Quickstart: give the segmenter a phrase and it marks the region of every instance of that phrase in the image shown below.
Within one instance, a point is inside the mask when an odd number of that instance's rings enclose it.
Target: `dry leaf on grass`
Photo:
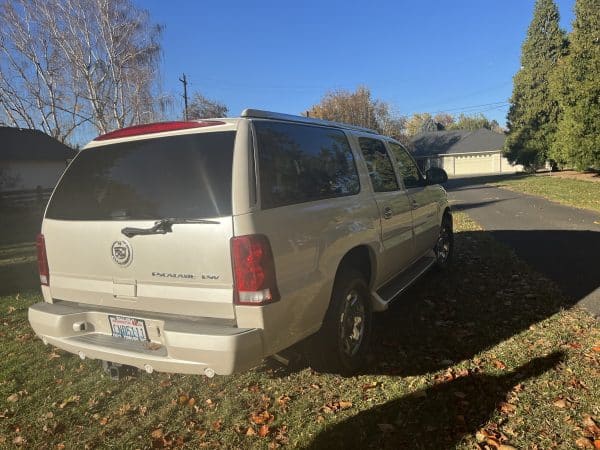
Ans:
[[[269,433],[270,430],[268,425],[265,424],[261,426],[258,431],[258,435],[261,437],[266,437]]]
[[[256,425],[261,425],[273,422],[274,418],[275,417],[266,410],[262,410],[264,411],[256,412],[252,413],[250,417],[250,421]]]
[[[67,406],[74,403],[78,403],[80,399],[80,396],[78,395],[73,395],[61,402],[58,406],[59,409],[63,409]]]
[[[222,427],[222,421],[220,418],[212,423],[212,427],[214,431],[220,431]]]
[[[492,361],[492,364],[498,369],[502,370],[506,369],[506,365],[501,361],[496,359],[497,360]]]
[[[152,439],[155,440],[159,440],[163,438],[164,436],[163,430],[159,428],[152,431],[151,436]]]
[[[560,399],[556,399],[553,403],[553,405],[559,408],[565,408],[569,406],[567,401],[564,399],[558,398]]]
[[[319,410],[326,413],[335,413],[341,410],[349,409],[353,406],[352,402],[348,401],[342,401],[336,401],[330,402],[325,405]]]
[[[576,439],[575,443],[578,448],[587,449],[594,449],[594,444],[587,438],[583,437]]]

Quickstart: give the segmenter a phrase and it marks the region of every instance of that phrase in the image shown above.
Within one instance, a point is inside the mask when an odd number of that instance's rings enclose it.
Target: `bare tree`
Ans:
[[[216,100],[209,99],[199,93],[195,93],[192,98],[188,108],[188,113],[187,115],[189,120],[198,119],[213,118],[226,117],[228,113],[228,107],[224,104]]]
[[[150,22],[148,12],[137,8],[131,0],[11,0],[0,3],[0,104],[9,125],[39,129],[65,143],[79,127],[92,127],[97,132],[104,133],[112,129],[153,120],[157,113],[156,86],[159,64],[161,27]]]
[[[398,138],[404,131],[405,119],[401,116],[397,116],[392,114],[388,103],[372,98],[370,89],[364,86],[360,86],[353,92],[343,90],[331,91],[325,94],[320,103],[311,107],[308,114],[312,117],[335,121],[373,129],[385,134]]]

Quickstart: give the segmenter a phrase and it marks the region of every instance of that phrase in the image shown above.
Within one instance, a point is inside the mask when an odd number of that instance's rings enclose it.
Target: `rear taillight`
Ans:
[[[45,239],[43,234],[38,234],[36,239],[37,255],[38,267],[40,279],[40,284],[48,286],[49,284],[49,269],[46,251]]]
[[[279,300],[279,293],[277,287],[274,261],[269,241],[265,235],[246,235],[231,238],[231,247],[234,278],[234,303],[241,305],[262,305]]]

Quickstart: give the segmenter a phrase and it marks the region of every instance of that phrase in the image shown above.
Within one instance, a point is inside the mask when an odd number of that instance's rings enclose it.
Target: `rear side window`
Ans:
[[[261,207],[265,209],[328,198],[357,194],[360,189],[359,179],[354,160],[346,135],[340,130],[304,125],[265,121],[254,121],[257,140],[260,176]]]
[[[399,186],[390,158],[382,141],[368,138],[359,138],[359,144],[364,157],[373,186],[374,192],[385,192],[398,190]]]
[[[422,185],[422,179],[417,165],[416,164],[404,148],[397,144],[390,142],[389,145],[396,160],[397,165],[405,186],[407,188],[417,187]]]
[[[196,218],[217,217],[231,215],[231,197],[232,163],[235,131],[204,133],[127,142],[83,150],[70,165],[56,189],[45,216],[52,219],[73,220],[133,220],[171,218]]]

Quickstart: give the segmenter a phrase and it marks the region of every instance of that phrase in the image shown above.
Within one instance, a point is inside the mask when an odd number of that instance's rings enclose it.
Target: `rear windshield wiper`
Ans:
[[[154,226],[147,228],[124,227],[121,231],[121,233],[130,238],[137,235],[165,234],[172,231],[172,225],[177,224],[219,224],[220,222],[211,220],[201,219],[170,218],[165,218],[155,222]]]

